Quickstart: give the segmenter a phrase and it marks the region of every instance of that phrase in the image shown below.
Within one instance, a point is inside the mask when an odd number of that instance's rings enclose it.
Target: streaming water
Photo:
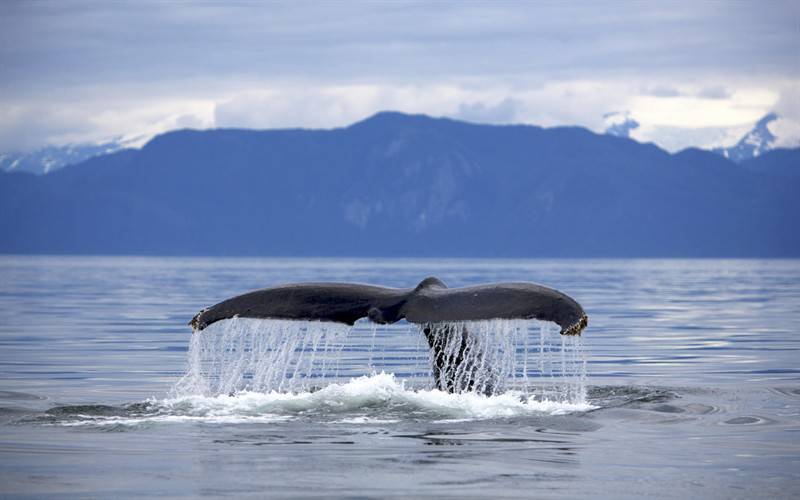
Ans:
[[[403,382],[410,388],[437,389],[446,392],[471,392],[477,394],[501,394],[512,388],[520,397],[579,405],[586,403],[586,361],[580,336],[553,336],[550,323],[528,320],[495,319],[491,320],[437,323],[415,327],[407,324],[396,327],[383,326],[382,335],[396,335],[423,338],[415,343],[416,351],[406,351],[407,364]],[[344,383],[340,367],[354,365],[353,352],[346,349],[352,327],[334,322],[237,318],[215,322],[204,330],[193,332],[189,348],[187,372],[170,392],[177,397],[191,395],[215,396],[248,392],[306,392],[320,389],[331,383]],[[369,323],[373,338],[369,353],[369,366],[374,371],[373,358],[378,325]],[[538,351],[528,349],[534,335],[538,337]]]
[[[510,389],[538,399],[575,404],[585,403],[586,390],[585,385],[586,365],[580,336],[563,336],[551,333],[552,327],[550,323],[531,320],[494,319],[494,320],[433,323],[420,326],[420,331],[431,345],[428,362],[434,387],[444,391],[467,391],[483,394],[491,393],[498,394]],[[538,352],[529,348],[537,336]]]
[[[350,326],[331,322],[236,318],[215,323],[202,331],[196,331],[192,334],[188,355],[188,371],[172,391],[177,395],[210,395],[229,394],[244,391],[278,392],[291,391],[306,391],[319,385],[321,380],[337,378],[341,352],[345,345]]]

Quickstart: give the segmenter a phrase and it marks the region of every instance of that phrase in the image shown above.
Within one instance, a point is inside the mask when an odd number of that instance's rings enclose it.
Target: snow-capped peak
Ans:
[[[26,172],[41,175],[49,173],[71,164],[76,164],[96,155],[111,153],[129,146],[128,142],[121,140],[116,139],[96,144],[69,144],[61,146],[50,145],[31,152],[19,153],[7,153],[0,155],[0,171],[11,172]]]
[[[736,162],[741,162],[748,159],[754,158],[775,147],[776,137],[770,130],[768,125],[779,118],[776,113],[768,113],[756,123],[754,127],[748,132],[733,146],[725,148],[716,148],[713,151],[726,157]]]

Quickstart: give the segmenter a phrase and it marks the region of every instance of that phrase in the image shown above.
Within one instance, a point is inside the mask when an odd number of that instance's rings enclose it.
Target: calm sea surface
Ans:
[[[232,259],[109,257],[0,257],[0,496],[21,498],[214,497],[371,498],[437,496],[453,498],[560,497],[798,498],[800,487],[800,260],[522,260]],[[335,379],[319,379],[319,386],[304,392],[191,393],[175,387],[188,368],[191,331],[186,323],[199,309],[251,289],[294,281],[348,281],[410,287],[429,275],[436,275],[452,287],[495,281],[532,281],[558,288],[580,301],[591,319],[582,339],[588,373],[586,401],[538,402],[515,393],[491,396],[443,394],[426,388],[425,348],[410,324],[375,331],[360,322],[345,340]],[[531,388],[548,378],[535,376],[536,368],[558,360],[558,338],[548,356],[530,352]]]

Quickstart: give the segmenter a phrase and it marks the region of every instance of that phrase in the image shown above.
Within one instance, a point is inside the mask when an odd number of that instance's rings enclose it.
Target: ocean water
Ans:
[[[0,496],[22,498],[230,497],[377,498],[436,496],[455,498],[583,497],[744,498],[797,498],[800,486],[800,260],[526,260],[232,259],[111,257],[0,257],[0,262]],[[361,321],[352,330],[317,332],[318,325],[282,325],[271,322],[225,322],[195,338],[186,322],[201,308],[254,288],[295,281],[349,281],[409,287],[433,274],[452,287],[495,281],[534,281],[558,288],[576,298],[589,314],[589,325],[580,340],[562,339],[546,324],[512,325],[514,353],[510,362],[502,392],[492,395],[442,393],[431,386],[426,345],[413,325],[405,323],[378,328]],[[305,332],[306,344],[286,346],[282,358],[272,344],[286,330]],[[249,342],[246,348],[230,349],[237,342]]]

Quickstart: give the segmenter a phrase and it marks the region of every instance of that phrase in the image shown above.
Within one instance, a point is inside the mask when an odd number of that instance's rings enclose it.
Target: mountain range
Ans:
[[[14,152],[0,153],[0,171],[9,172],[26,172],[43,175],[101,154],[105,154],[128,148],[137,147],[145,143],[149,136],[118,138],[98,143],[67,144],[62,146],[50,145],[28,152]],[[769,113],[763,118],[733,146],[715,148],[711,150],[737,162],[753,158],[775,147],[776,138],[768,128],[769,123],[778,119],[777,113]],[[620,137],[631,138],[631,132],[640,126],[629,111],[610,112],[603,115],[605,124],[604,133]]]
[[[738,163],[709,151],[690,149],[673,155],[653,145],[573,127],[544,128],[525,125],[477,125],[448,119],[384,112],[345,128],[329,130],[180,130],[156,136],[140,149],[126,149],[96,156],[42,177],[16,172],[0,174],[0,252],[12,253],[147,254],[171,255],[492,256],[515,257],[545,256],[684,256],[800,256],[796,219],[800,213],[800,149],[774,150]]]

